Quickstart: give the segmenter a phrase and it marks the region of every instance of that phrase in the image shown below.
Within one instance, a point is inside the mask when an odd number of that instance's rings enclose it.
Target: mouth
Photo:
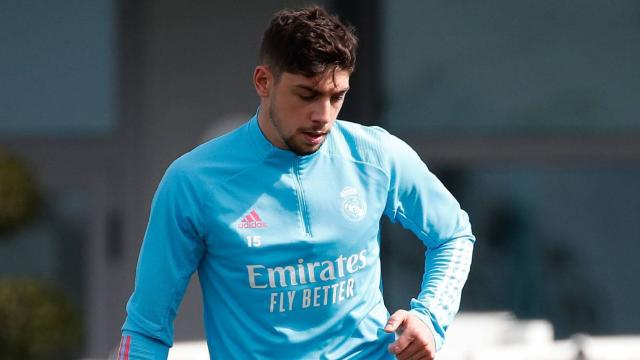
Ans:
[[[302,133],[307,143],[311,144],[312,145],[317,145],[321,144],[326,136],[326,132],[304,131]]]

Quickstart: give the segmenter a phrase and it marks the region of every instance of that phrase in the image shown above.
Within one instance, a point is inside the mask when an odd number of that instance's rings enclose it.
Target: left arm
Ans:
[[[441,347],[448,327],[459,308],[462,289],[469,272],[473,247],[475,241],[467,214],[460,207],[457,201],[438,179],[433,175],[415,152],[405,143],[389,134],[389,144],[392,150],[389,162],[390,185],[385,212],[392,222],[399,222],[402,226],[411,231],[428,247],[425,254],[425,267],[420,294],[411,301],[411,310],[398,312],[392,316],[385,330],[391,332],[401,328],[402,334],[389,349],[401,358],[402,350],[410,350],[425,345],[432,358]],[[430,329],[429,334],[424,334],[426,329]]]

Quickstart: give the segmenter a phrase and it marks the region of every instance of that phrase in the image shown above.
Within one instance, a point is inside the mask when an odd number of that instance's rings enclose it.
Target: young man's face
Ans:
[[[256,87],[261,98],[260,126],[266,137],[277,147],[290,150],[299,155],[305,155],[313,153],[319,149],[333,125],[343,104],[345,94],[349,88],[349,81],[350,73],[346,70],[329,71],[312,78],[285,72],[280,75],[279,80],[271,77],[271,81],[266,82],[262,93],[259,85],[258,67],[254,76]],[[267,72],[266,76],[271,75],[266,67],[262,70]]]

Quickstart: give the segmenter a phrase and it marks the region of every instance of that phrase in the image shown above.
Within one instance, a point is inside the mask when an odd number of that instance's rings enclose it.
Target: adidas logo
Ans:
[[[244,217],[238,224],[238,228],[263,228],[267,227],[267,223],[262,221],[262,220],[255,210],[252,210],[249,214]]]

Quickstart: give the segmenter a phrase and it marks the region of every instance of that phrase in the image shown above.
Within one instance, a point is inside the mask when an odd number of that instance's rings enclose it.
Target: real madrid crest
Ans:
[[[361,220],[365,217],[367,211],[367,207],[366,203],[364,199],[358,192],[358,190],[352,187],[346,187],[339,193],[342,200],[341,208],[343,216],[348,220],[353,222],[357,222]]]

